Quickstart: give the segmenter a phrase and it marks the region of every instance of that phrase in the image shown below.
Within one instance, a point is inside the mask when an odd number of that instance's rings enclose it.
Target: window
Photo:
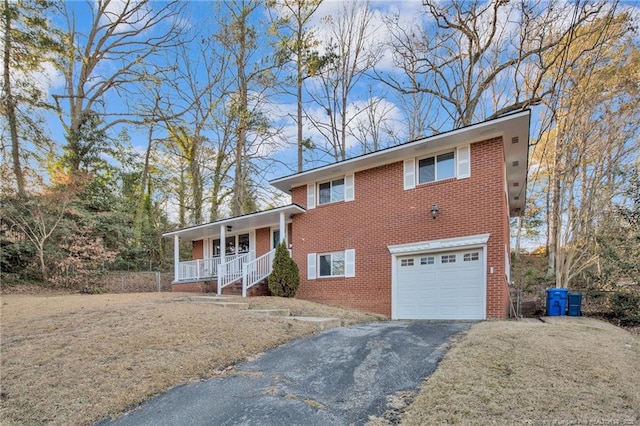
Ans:
[[[429,257],[422,257],[420,260],[420,264],[423,265],[431,265],[435,263],[435,257],[431,256],[427,256]]]
[[[237,247],[238,254],[243,253],[248,253],[250,249],[250,239],[249,234],[243,234],[238,236],[238,240]]]
[[[406,266],[413,266],[414,264],[414,260],[413,258],[411,259],[401,259],[401,266],[405,267]]]
[[[450,255],[442,255],[441,258],[441,262],[442,264],[449,263],[455,263],[456,261],[456,255],[454,254]]]
[[[272,231],[272,248],[276,248],[277,245],[280,241],[280,230],[278,229]]]
[[[318,186],[319,191],[319,195],[318,204],[324,204],[331,203],[344,200],[345,182],[344,178],[340,178],[332,181],[321,183]]]
[[[319,255],[319,277],[344,276],[345,272],[345,256],[344,252],[335,252],[337,253],[323,254]]]
[[[454,152],[449,152],[439,155],[425,158],[418,160],[418,183],[426,183],[455,177],[455,169]]]
[[[319,254],[315,253],[307,253],[307,278],[311,280],[321,277],[344,277],[346,278],[355,277],[356,272],[355,261],[355,249],[345,249],[347,250],[336,252]]]
[[[248,253],[250,249],[250,238],[249,234],[242,234],[238,235],[226,236],[225,241],[226,248],[225,253],[227,255],[231,255]],[[212,243],[213,243],[213,256],[220,256],[220,247],[221,243],[220,239],[214,239]]]
[[[468,253],[464,254],[463,259],[464,262],[477,261],[479,260],[479,254],[478,252],[474,252],[472,253]]]

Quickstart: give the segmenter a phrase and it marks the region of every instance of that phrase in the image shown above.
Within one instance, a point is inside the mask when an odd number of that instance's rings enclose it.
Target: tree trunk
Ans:
[[[561,129],[559,124],[558,127],[555,142],[553,172],[550,188],[552,192],[551,203],[551,209],[549,215],[549,239],[548,264],[547,275],[550,276],[557,273],[557,261],[559,245],[559,239],[561,219],[560,199],[561,183],[561,146],[560,136]],[[556,277],[556,285],[558,277]]]
[[[303,139],[303,128],[302,117],[303,113],[302,102],[302,92],[303,74],[302,64],[299,59],[297,62],[298,71],[297,78],[297,94],[296,92],[297,100],[297,171],[302,173],[303,169],[303,152],[304,148]]]
[[[137,202],[135,219],[134,224],[134,244],[136,248],[140,248],[142,244],[142,233],[144,209],[146,199],[150,196],[148,189],[148,174],[150,163],[150,158],[152,147],[154,125],[151,122],[148,133],[148,143],[145,155],[145,159],[142,173],[140,181],[140,196]]]
[[[24,195],[24,187],[25,185],[23,172],[20,159],[20,147],[17,128],[16,107],[16,102],[12,92],[10,63],[12,50],[11,47],[11,12],[8,0],[4,0],[4,64],[3,76],[4,78],[4,104],[10,133],[12,152],[12,167],[16,182],[17,193],[21,196]]]

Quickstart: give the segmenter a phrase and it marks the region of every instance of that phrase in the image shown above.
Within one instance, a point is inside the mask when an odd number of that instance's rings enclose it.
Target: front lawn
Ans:
[[[1,295],[1,357],[0,424],[88,424],[108,416],[114,416],[174,386],[214,377],[233,364],[293,339],[313,334],[317,330],[313,324],[287,321],[259,314],[219,307],[206,303],[185,301],[192,296],[172,293],[31,296],[27,295]],[[256,307],[288,307],[297,315],[341,317],[344,324],[377,320],[382,317],[298,300],[271,298],[250,298],[244,299]],[[180,295],[184,301],[175,301]]]
[[[640,337],[604,322],[588,318],[566,317],[553,317],[547,324],[536,320],[517,322],[511,321],[477,323],[447,354],[436,371],[424,384],[420,393],[404,415],[402,425],[446,424],[505,425],[527,424],[540,425],[576,425],[599,424],[634,425],[640,422]]]

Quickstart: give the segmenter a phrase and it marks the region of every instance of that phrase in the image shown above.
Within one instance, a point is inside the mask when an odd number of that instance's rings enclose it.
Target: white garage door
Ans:
[[[472,250],[397,257],[396,279],[397,287],[395,300],[397,319],[483,319],[485,315],[485,294],[483,273],[484,269],[483,250],[479,248]]]

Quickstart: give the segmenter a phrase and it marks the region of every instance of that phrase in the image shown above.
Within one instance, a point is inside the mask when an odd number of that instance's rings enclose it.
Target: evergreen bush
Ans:
[[[269,289],[273,295],[281,297],[294,297],[299,285],[299,272],[297,264],[291,258],[284,240],[276,246],[276,250],[273,262],[273,269],[267,280]]]

